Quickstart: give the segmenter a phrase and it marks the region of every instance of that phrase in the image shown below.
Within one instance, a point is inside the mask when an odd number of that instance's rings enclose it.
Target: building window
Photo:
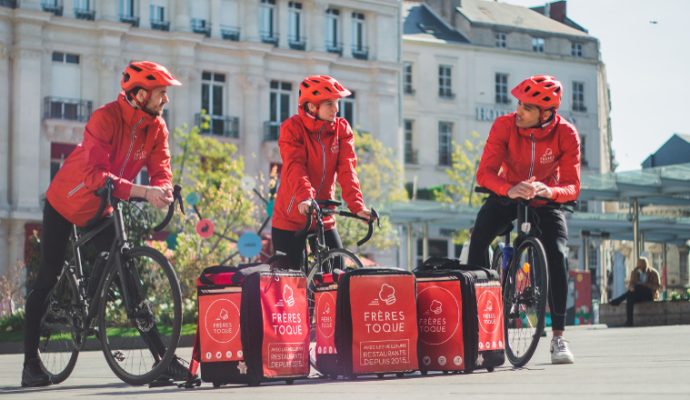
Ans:
[[[366,35],[365,14],[357,12],[352,12],[352,42],[353,46],[352,50],[352,54],[354,58],[363,59],[368,59],[368,48],[366,45]]]
[[[92,9],[90,0],[74,0],[74,9],[75,17],[78,19],[91,20],[95,20],[95,11]]]
[[[415,92],[413,85],[413,63],[409,62],[403,62],[403,89],[405,94],[414,94]]]
[[[132,26],[139,27],[139,18],[136,14],[136,0],[120,0],[119,7],[120,21],[131,24]]]
[[[495,100],[497,104],[509,104],[510,100],[508,96],[508,74],[502,73],[495,73]]]
[[[289,33],[288,40],[290,48],[300,50],[304,50],[306,46],[306,39],[303,35],[302,20],[302,3],[296,2],[289,2]]]
[[[414,147],[414,120],[405,119],[404,122],[404,138],[405,164],[418,164],[418,151]]]
[[[52,52],[52,61],[55,63],[76,64],[77,66],[80,62],[80,56],[76,54],[65,53],[59,52]]]
[[[220,136],[224,136],[224,98],[225,74],[204,71],[202,74],[202,91],[201,96],[202,102],[201,106],[206,112],[210,118],[208,130],[202,129],[202,131],[211,133]]]
[[[350,126],[354,127],[355,119],[354,121],[355,111],[355,105],[356,99],[354,90],[351,95],[342,99],[340,106],[340,113],[343,118],[347,120]]]
[[[451,99],[455,97],[452,91],[452,67],[448,65],[439,65],[438,72],[439,70],[439,97],[444,98]]]
[[[506,33],[502,32],[498,32],[496,33],[495,34],[495,46],[499,48],[506,48],[507,42],[507,37]]]
[[[586,112],[587,110],[584,99],[584,82],[573,82],[572,89],[573,87],[572,94],[572,107],[573,111],[582,112]]]
[[[534,52],[536,52],[543,53],[544,51],[545,42],[544,38],[533,38],[532,41],[532,47]]]
[[[588,161],[586,157],[586,136],[582,134],[580,134],[580,162],[582,167],[587,167],[588,165]]]
[[[276,27],[275,8],[276,10],[275,0],[261,0],[260,17],[261,18],[260,23],[261,37],[263,42],[277,45],[278,41],[278,36],[276,32]]]
[[[452,139],[453,123],[449,122],[439,121],[438,127],[439,159],[438,164],[442,166],[450,166],[452,162]]]
[[[572,43],[571,48],[571,55],[574,57],[578,57],[578,58],[583,56],[583,48],[581,43]]]
[[[80,55],[61,52],[53,52],[51,57],[52,61],[51,65],[50,94],[44,98],[44,118],[70,120],[83,122],[87,120],[92,110],[92,102],[81,99],[81,80]]]
[[[237,0],[222,0],[221,6],[220,29],[221,37],[226,40],[239,41],[240,37],[240,30],[238,20],[238,4]]]
[[[279,130],[281,122],[289,117],[292,109],[291,106],[292,83],[288,82],[274,81],[270,82],[270,112],[269,119],[266,123],[264,135],[266,140],[278,140]]]
[[[150,6],[150,25],[152,29],[162,30],[165,31],[169,31],[169,22],[165,18],[165,7],[160,5],[152,4]]]
[[[326,12],[326,49],[328,52],[335,53],[342,55],[342,45],[340,37],[340,21],[339,23],[340,15],[340,11],[336,9],[328,9]]]

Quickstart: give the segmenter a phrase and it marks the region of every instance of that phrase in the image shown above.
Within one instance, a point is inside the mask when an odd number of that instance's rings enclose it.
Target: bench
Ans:
[[[634,309],[633,321],[635,326],[654,326],[665,325],[690,324],[690,301],[656,301],[652,302],[643,302],[635,304]],[[599,308],[599,322],[611,326],[624,326],[626,318],[626,305],[624,301],[618,306],[613,306],[609,304],[602,304]]]

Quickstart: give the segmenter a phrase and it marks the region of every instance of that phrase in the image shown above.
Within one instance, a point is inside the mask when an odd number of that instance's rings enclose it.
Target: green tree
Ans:
[[[402,184],[403,170],[397,162],[392,149],[387,148],[370,134],[355,132],[355,145],[358,158],[357,171],[365,203],[368,208],[374,207],[379,213],[385,211],[386,205],[392,202],[407,200],[407,193]],[[398,236],[388,216],[381,216],[381,229],[376,229],[374,234],[370,241],[363,245],[359,252],[364,253],[368,250],[375,249],[387,249],[398,245]],[[339,218],[338,223],[338,229],[343,240],[344,247],[351,249],[356,248],[356,242],[365,236],[368,226],[359,221],[349,218]]]
[[[214,224],[214,232],[219,234],[206,239],[197,234],[196,228],[200,218],[191,205],[186,204],[186,214],[177,218],[174,240],[169,240],[166,244],[158,243],[157,246],[170,247],[167,253],[177,270],[180,280],[184,299],[191,299],[195,298],[195,281],[201,271],[209,266],[218,264],[236,251],[236,245],[228,239],[237,240],[243,231],[249,229],[254,230],[258,224],[257,207],[252,195],[242,189],[241,181],[244,175],[244,159],[237,155],[237,147],[230,143],[222,142],[212,137],[200,134],[200,128],[196,126],[190,129],[182,128],[176,129],[174,134],[178,146],[172,157],[174,181],[183,185],[183,199],[194,193],[198,199],[196,207],[200,215]]]
[[[446,171],[450,181],[444,188],[444,190],[437,193],[437,201],[452,204],[470,206],[477,206],[480,200],[480,196],[474,192],[476,171],[483,151],[485,141],[481,139],[480,135],[476,132],[472,132],[469,139],[467,139],[462,143],[453,143],[452,165]],[[454,243],[462,243],[468,239],[468,231],[460,231],[455,234],[454,239]]]

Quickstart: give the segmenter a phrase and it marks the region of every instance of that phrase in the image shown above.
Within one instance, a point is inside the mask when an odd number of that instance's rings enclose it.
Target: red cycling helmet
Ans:
[[[342,98],[351,95],[351,92],[343,86],[335,79],[326,75],[312,75],[304,79],[300,85],[300,93],[298,102],[300,107],[309,102],[318,105],[324,101]]]
[[[127,65],[122,74],[121,85],[122,89],[127,92],[137,87],[141,87],[149,91],[157,87],[166,86],[180,86],[181,84],[165,67],[154,62],[146,61],[133,61]]]
[[[555,77],[548,75],[536,75],[528,78],[512,89],[511,94],[523,103],[536,105],[542,109],[557,109],[560,105],[563,90],[562,85]]]

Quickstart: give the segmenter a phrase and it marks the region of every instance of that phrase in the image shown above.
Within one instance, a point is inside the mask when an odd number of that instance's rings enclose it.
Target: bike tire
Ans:
[[[332,265],[335,258],[340,258],[341,262],[339,268],[343,269],[347,268],[354,269],[364,268],[363,264],[359,258],[352,252],[346,249],[330,249],[323,258],[321,268],[315,260],[310,266],[307,278],[307,296],[309,305],[310,321],[310,338],[309,361],[312,368],[318,373],[320,373],[317,367],[316,360],[317,351],[316,344],[316,331],[318,328],[315,318],[314,312],[315,306],[315,299],[314,295],[316,282],[315,284],[314,279],[317,272],[322,271],[332,271],[334,266]]]
[[[50,293],[46,302],[47,308],[41,320],[39,346],[39,358],[44,370],[48,373],[51,383],[56,384],[60,383],[67,379],[75,367],[81,345],[85,338],[81,338],[81,330],[84,313],[84,307],[80,301],[78,286],[74,276],[63,271],[58,281]]]
[[[151,247],[135,247],[121,256],[121,272],[126,275],[123,279],[117,266],[110,271],[100,296],[99,317],[99,330],[103,353],[109,366],[118,378],[131,385],[141,385],[149,383],[165,374],[175,354],[181,332],[182,316],[181,294],[179,282],[173,267],[163,254]],[[133,314],[127,315],[126,306],[123,296],[123,282],[127,282],[128,291],[135,287],[136,292],[130,294],[136,297],[137,307]]]
[[[515,367],[521,367],[529,362],[537,347],[545,326],[545,312],[548,295],[548,264],[543,244],[536,238],[527,238],[520,244],[511,261],[503,289],[506,355],[511,364]]]

